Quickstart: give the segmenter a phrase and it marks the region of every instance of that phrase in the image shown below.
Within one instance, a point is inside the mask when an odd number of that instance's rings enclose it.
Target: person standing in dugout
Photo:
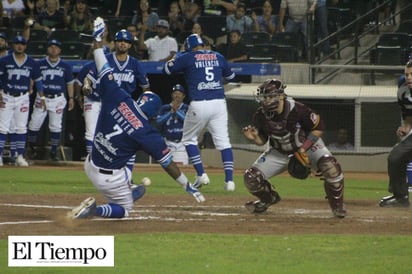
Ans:
[[[397,129],[396,133],[400,140],[392,149],[389,154],[387,160],[389,183],[388,190],[392,195],[383,197],[379,203],[380,207],[410,207],[407,179],[407,164],[412,161],[412,99],[412,61],[408,61],[405,67],[405,72],[403,80],[400,81],[398,91],[397,93],[398,103],[401,109],[402,125]]]
[[[344,204],[344,176],[340,164],[325,145],[321,137],[325,128],[324,124],[319,115],[303,104],[286,95],[284,91],[286,87],[279,79],[268,79],[258,87],[255,96],[259,106],[254,114],[252,124],[243,128],[242,132],[247,139],[258,145],[264,145],[269,141],[269,148],[244,172],[244,183],[248,191],[260,200],[245,203],[246,208],[253,213],[263,213],[272,205],[278,203],[281,199],[275,187],[267,180],[287,170],[293,178],[305,179],[310,175],[310,170],[314,169],[322,175],[324,182],[324,188],[332,212],[335,217],[342,218],[346,217],[346,210]]]

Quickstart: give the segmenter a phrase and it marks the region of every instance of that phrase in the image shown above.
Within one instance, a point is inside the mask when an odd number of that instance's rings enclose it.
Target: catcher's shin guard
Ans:
[[[251,194],[259,198],[259,200],[247,202],[245,205],[247,209],[253,213],[260,213],[264,212],[272,205],[280,201],[281,199],[279,195],[274,188],[268,181],[264,179],[262,173],[257,168],[254,167],[247,169],[244,175],[244,182],[246,187]]]
[[[330,206],[335,217],[342,218],[346,217],[346,211],[344,205],[343,199],[344,189],[344,182],[343,178],[340,182],[334,183],[330,183],[325,180],[324,185],[325,192]]]

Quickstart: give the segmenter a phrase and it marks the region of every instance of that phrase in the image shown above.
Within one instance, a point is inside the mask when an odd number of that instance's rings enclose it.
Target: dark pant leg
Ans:
[[[388,163],[389,186],[389,191],[395,195],[403,196],[408,195],[408,187],[406,181],[406,167],[409,162],[412,161],[412,134],[407,139],[394,146],[389,155],[387,165]]]

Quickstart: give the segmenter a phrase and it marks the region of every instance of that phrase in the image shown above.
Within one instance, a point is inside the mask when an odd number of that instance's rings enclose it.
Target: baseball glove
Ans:
[[[311,171],[310,167],[304,165],[294,156],[293,156],[289,159],[288,166],[288,171],[291,176],[298,179],[306,179],[309,175],[311,172]]]

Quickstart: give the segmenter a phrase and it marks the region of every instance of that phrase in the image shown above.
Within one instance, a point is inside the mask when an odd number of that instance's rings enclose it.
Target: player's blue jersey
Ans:
[[[74,83],[72,66],[66,62],[59,58],[59,60],[55,63],[51,63],[48,57],[39,60],[38,62],[39,68],[41,72],[42,76],[43,84],[43,90],[44,94],[48,94],[53,95],[59,94],[63,92],[66,94],[67,90],[67,84],[71,84]]]
[[[114,53],[110,54],[106,55],[109,64],[113,69],[113,74],[114,78],[120,87],[121,87],[131,94],[137,90],[138,84],[142,88],[146,88],[150,87],[146,72],[145,72],[137,59],[128,55],[126,61],[122,62],[117,60]]]
[[[176,142],[180,142],[183,134],[183,125],[185,116],[188,110],[188,105],[183,103],[180,106],[177,112],[171,113],[171,104],[167,104],[162,106],[159,111],[159,114],[156,121],[160,129],[162,135],[168,140]]]
[[[17,64],[13,54],[11,54],[0,58],[0,89],[2,89],[7,93],[11,94],[24,93],[29,92],[30,88],[30,80],[41,82],[42,76],[40,72],[39,67],[36,61],[31,57],[26,54],[25,59],[21,64]]]
[[[108,79],[113,78],[113,74],[107,73],[101,80],[102,84],[99,90],[102,101],[102,106],[97,123],[91,156],[94,163],[99,167],[109,169],[119,169],[125,167],[130,159],[137,151],[142,150],[150,155],[161,164],[171,160],[170,150],[165,143],[163,138],[158,130],[153,127],[145,115],[136,103],[125,90],[118,87],[115,81]]]
[[[193,52],[187,52],[180,55],[175,59],[166,62],[164,69],[164,72],[168,74],[183,72],[189,92],[189,99],[197,101],[204,100],[221,99],[225,97],[224,94],[223,82],[222,75],[227,81],[232,79],[236,76],[231,70],[225,58],[218,52],[206,50],[200,50]]]
[[[100,101],[100,96],[98,91],[100,88],[100,84],[97,79],[98,79],[98,75],[96,66],[94,61],[90,61],[85,64],[80,70],[77,76],[76,80],[80,87],[81,85],[82,87],[85,78],[87,77],[91,82],[92,84],[91,86],[93,91],[89,96],[88,94],[88,98],[94,101]]]

